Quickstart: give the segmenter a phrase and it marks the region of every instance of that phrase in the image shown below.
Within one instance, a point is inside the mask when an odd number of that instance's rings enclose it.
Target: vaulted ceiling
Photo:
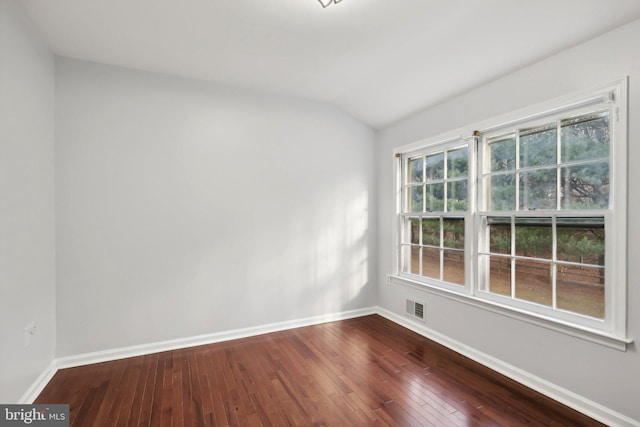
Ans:
[[[24,6],[50,48],[59,55],[138,69],[212,81],[219,83],[301,97],[331,103],[375,128],[381,128],[412,112],[425,108],[636,19],[640,18],[640,0],[345,0],[323,9],[318,0],[22,0]]]

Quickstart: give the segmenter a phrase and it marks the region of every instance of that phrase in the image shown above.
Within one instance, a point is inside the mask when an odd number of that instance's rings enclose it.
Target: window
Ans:
[[[468,190],[469,182],[469,144],[461,140],[447,146],[412,154],[405,159],[403,191],[403,204],[401,225],[403,238],[401,243],[402,261],[402,272],[460,287],[465,285],[465,217],[468,212],[469,198]]]
[[[470,136],[418,143],[399,151],[398,277],[436,289],[441,289],[492,306],[624,340],[626,311],[626,107],[625,81],[596,90],[511,114],[510,120],[495,119],[478,126],[474,132],[463,130],[460,134]]]

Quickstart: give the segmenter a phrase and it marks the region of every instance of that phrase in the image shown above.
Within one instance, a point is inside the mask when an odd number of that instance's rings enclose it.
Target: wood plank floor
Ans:
[[[601,424],[591,419],[377,315],[373,315],[239,340],[61,370],[56,374],[34,403],[69,403],[71,426],[288,426],[506,426],[537,425],[596,426]]]

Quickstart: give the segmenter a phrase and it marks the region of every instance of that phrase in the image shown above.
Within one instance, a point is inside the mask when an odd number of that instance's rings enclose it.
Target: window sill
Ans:
[[[583,328],[556,320],[540,316],[479,298],[459,293],[402,277],[389,275],[390,283],[400,285],[406,286],[424,291],[469,305],[548,329],[621,351],[626,351],[627,344],[633,343],[632,339],[616,336],[600,331]]]

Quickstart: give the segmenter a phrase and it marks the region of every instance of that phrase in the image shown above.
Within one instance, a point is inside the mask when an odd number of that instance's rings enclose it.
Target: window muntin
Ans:
[[[427,184],[442,184],[440,210],[432,211],[429,203],[416,203],[416,210],[411,215],[421,220],[428,216],[465,218],[465,285],[454,288],[444,280],[444,246],[442,239],[429,245],[421,240],[410,249],[405,248],[406,240],[402,236],[408,210],[408,179],[401,180],[399,275],[426,284],[454,291],[487,304],[553,322],[566,327],[594,331],[619,339],[626,335],[626,253],[624,244],[626,223],[626,120],[624,84],[620,83],[577,97],[568,97],[558,103],[550,102],[536,111],[533,107],[523,111],[521,120],[514,114],[508,116],[506,125],[491,126],[491,120],[483,124],[490,130],[475,132],[477,145],[468,145],[467,212],[452,211],[447,193],[451,192],[452,168],[447,162],[446,150],[426,147],[421,150],[424,156],[435,156],[429,165],[435,172],[427,174],[423,172],[419,182],[422,197],[428,195]],[[414,265],[412,274],[403,263],[412,249],[415,259],[423,259],[422,253],[435,257],[436,250],[440,251],[440,270],[424,270],[429,276],[422,276],[422,264]],[[426,162],[420,155],[402,154],[400,168],[404,179],[409,158],[424,169]],[[463,135],[471,133],[470,128],[458,131]],[[409,153],[419,153],[415,144]],[[438,265],[424,261],[425,267]],[[588,294],[588,304],[583,297]]]

